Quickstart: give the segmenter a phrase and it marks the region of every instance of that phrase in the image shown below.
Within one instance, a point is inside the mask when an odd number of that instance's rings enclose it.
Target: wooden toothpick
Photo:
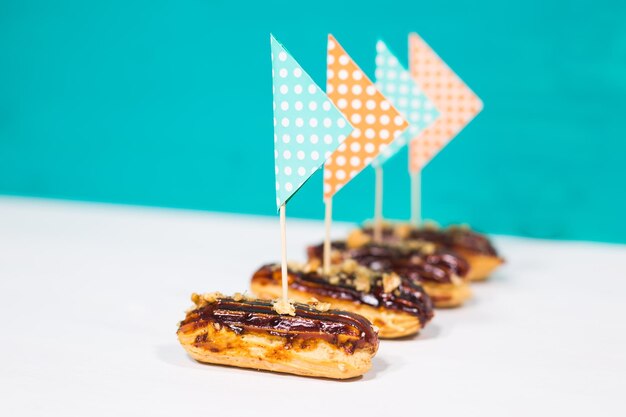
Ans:
[[[421,176],[420,172],[412,172],[411,175],[411,223],[417,227],[421,222]]]
[[[286,240],[286,204],[283,204],[280,208],[280,217],[281,239],[281,267],[282,289],[282,297],[285,304],[288,303],[288,280],[287,263]]]
[[[331,257],[331,240],[330,235],[332,219],[332,198],[328,198],[324,200],[325,204],[325,236],[323,248],[323,269],[324,275],[328,275],[330,271]]]
[[[383,171],[382,166],[377,166],[374,168],[375,174],[375,202],[374,225],[374,241],[379,243],[382,239],[383,215]]]

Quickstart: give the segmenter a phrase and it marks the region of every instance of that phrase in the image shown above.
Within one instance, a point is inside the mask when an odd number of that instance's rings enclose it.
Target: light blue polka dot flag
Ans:
[[[352,131],[353,129],[341,112],[337,109],[327,96],[278,41],[271,35],[274,117],[275,168],[276,178],[276,200],[278,209],[289,200],[295,193],[326,160]]]
[[[397,58],[387,47],[385,43],[379,40],[377,44],[376,69],[375,74],[376,86],[402,115],[409,123],[409,127],[382,151],[378,157],[372,162],[372,166],[381,166],[422,131],[435,121],[439,114],[438,110],[413,80],[409,71],[402,66]]]

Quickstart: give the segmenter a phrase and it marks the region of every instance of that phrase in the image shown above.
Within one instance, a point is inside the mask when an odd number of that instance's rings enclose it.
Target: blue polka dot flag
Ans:
[[[271,35],[273,89],[276,190],[276,200],[278,209],[285,204],[338,147],[352,131],[352,127],[327,96],[279,42]]]
[[[436,120],[439,115],[439,111],[413,80],[409,71],[405,69],[394,54],[389,50],[384,42],[378,41],[376,47],[377,51],[375,76],[376,80],[376,86],[409,123],[409,127],[382,151],[372,163],[373,166],[379,166],[383,164]]]

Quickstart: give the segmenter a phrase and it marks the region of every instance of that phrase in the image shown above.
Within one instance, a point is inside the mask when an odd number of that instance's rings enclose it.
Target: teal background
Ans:
[[[350,1],[283,2],[111,0],[107,2],[2,0],[0,4],[0,193],[235,212],[275,215],[270,56],[269,32],[273,32],[320,85],[325,85],[325,36],[331,31],[371,77],[374,69],[375,42],[380,36],[397,53],[406,51],[408,31],[418,31],[484,100],[485,110],[424,170],[424,215],[444,223],[462,221],[489,232],[549,238],[626,242],[626,127],[626,1],[558,1],[552,0],[392,2]],[[371,216],[373,209],[373,173],[367,170],[335,197],[335,219],[358,221]],[[385,215],[395,218],[408,218],[408,181],[405,152],[390,162],[385,171]],[[318,173],[289,204],[288,216],[322,218],[321,177]]]

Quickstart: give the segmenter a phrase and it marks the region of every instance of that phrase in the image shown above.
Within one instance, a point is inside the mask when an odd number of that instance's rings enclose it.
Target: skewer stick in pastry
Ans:
[[[332,200],[336,193],[340,190],[362,171],[407,129],[408,123],[398,111],[376,87],[373,83],[333,36],[329,35],[327,45],[327,89],[329,98],[340,108],[349,119],[354,129],[341,145],[332,154],[325,163],[323,180],[325,209],[325,220],[327,231],[325,235],[325,247],[329,249],[330,241],[329,231],[332,218]],[[329,272],[328,257],[323,257],[324,274]]]
[[[349,235],[347,241],[337,241],[332,243],[331,262],[340,263],[347,259],[352,259],[359,264],[380,272],[394,272],[399,275],[410,279],[423,288],[430,297],[435,307],[440,308],[458,307],[471,297],[471,292],[467,275],[470,266],[463,258],[449,251],[427,242],[415,242],[399,244],[390,242],[379,244],[373,243],[371,235],[357,229]],[[308,247],[309,261],[319,259],[322,251],[321,245]]]
[[[433,106],[440,112],[440,116],[427,128],[413,137],[409,144],[409,151],[408,156],[411,179],[411,223],[415,226],[421,225],[421,172],[428,163],[483,110],[483,102],[471,89],[429,45],[417,33],[411,33],[409,37],[409,53],[410,75],[420,89],[432,102]]]
[[[484,235],[478,233],[465,226],[450,226],[446,228],[439,228],[436,224],[429,222],[419,227],[407,224],[385,224],[382,234],[384,242],[392,242],[397,244],[415,242],[432,242],[439,248],[453,251],[467,260],[470,266],[467,278],[471,281],[485,281],[504,261],[488,238]],[[365,226],[362,231],[369,235],[374,235],[374,230],[372,226]]]
[[[387,98],[391,103],[409,123],[408,128],[382,151],[372,163],[375,170],[376,185],[375,194],[374,238],[374,242],[380,243],[382,239],[383,217],[382,209],[383,203],[383,186],[382,182],[384,164],[388,161],[411,140],[415,138],[438,119],[439,111],[413,79],[408,69],[403,66],[400,59],[391,51],[383,41],[379,40],[376,45],[376,87],[385,92]],[[419,171],[411,174],[412,189],[418,193],[412,193],[411,201],[415,202],[415,194],[419,199],[419,189],[415,190],[415,186],[419,186]],[[418,219],[420,214],[413,211],[417,208],[419,212],[419,205],[412,204],[412,218]]]
[[[192,294],[194,305],[180,324],[177,333],[179,341],[192,358],[200,362],[294,374],[305,376],[344,379],[360,376],[370,369],[372,357],[376,354],[379,342],[376,332],[364,317],[344,311],[330,310],[326,304],[290,304],[287,311],[277,311],[279,306],[271,301],[252,300],[237,293],[233,298],[216,293],[202,295]]]
[[[418,333],[433,316],[432,303],[425,291],[411,279],[402,277],[392,272],[388,273],[377,272],[360,265],[356,261],[349,259],[331,266],[329,273],[325,274],[320,266],[320,261],[317,259],[306,265],[290,265],[288,276],[290,296],[297,301],[305,301],[314,298],[335,308],[348,311],[362,315],[378,328],[380,338],[398,338]],[[274,299],[280,292],[281,277],[278,265],[265,265],[254,274],[251,281],[251,291],[261,298]]]
[[[271,35],[274,112],[274,152],[276,183],[276,203],[280,214],[282,290],[280,303],[288,305],[286,246],[286,204],[305,183],[309,177],[319,169],[353,129],[341,112],[335,107],[330,99],[277,40]],[[306,108],[302,103],[306,96]],[[323,136],[323,140],[318,139]]]
[[[241,296],[225,297],[220,294],[192,295],[195,306],[180,325],[178,335],[180,342],[192,357],[203,362],[311,376],[341,379],[363,375],[370,367],[372,358],[377,351],[378,339],[376,332],[364,317],[343,311],[331,310],[324,304],[315,303],[311,305],[291,303],[288,298],[286,251],[285,210],[286,203],[339,145],[342,139],[352,131],[351,127],[322,91],[278,42],[271,36],[274,88],[276,201],[280,214],[281,238],[281,270],[278,274],[279,285],[276,302],[251,300]],[[318,134],[324,136],[324,140],[304,142],[304,134],[308,138]],[[301,99],[304,92],[307,96],[307,110],[303,111]],[[319,120],[324,120],[323,125],[314,130]]]

